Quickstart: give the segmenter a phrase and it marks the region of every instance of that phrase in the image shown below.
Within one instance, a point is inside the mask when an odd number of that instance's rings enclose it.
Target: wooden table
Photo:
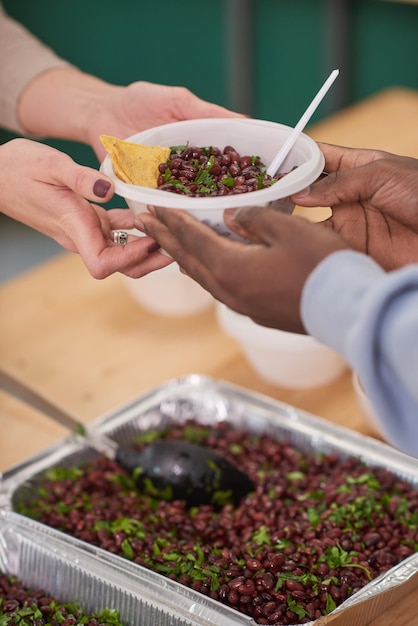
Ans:
[[[294,390],[275,387],[258,378],[245,359],[236,343],[224,334],[217,324],[214,309],[202,314],[185,318],[165,318],[147,313],[132,300],[118,275],[99,282],[90,277],[77,255],[64,254],[0,286],[0,367],[16,375],[84,422],[88,422],[169,379],[192,373],[199,373],[222,379],[265,394],[366,434],[372,434],[360,413],[353,390],[349,370],[332,385],[311,390]],[[418,157],[418,92],[404,89],[394,89],[383,92],[341,112],[309,129],[309,134],[316,140],[350,146],[379,148],[402,154]],[[4,392],[0,392],[0,472],[67,435],[65,430]],[[397,625],[413,624],[411,616]]]

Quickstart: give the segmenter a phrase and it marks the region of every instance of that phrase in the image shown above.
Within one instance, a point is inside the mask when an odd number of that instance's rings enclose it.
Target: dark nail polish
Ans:
[[[111,185],[108,181],[102,179],[98,179],[95,183],[93,187],[93,192],[97,197],[104,198],[107,194]]]
[[[155,242],[149,246],[147,250],[149,252],[147,253],[151,253],[158,250],[160,247],[160,245],[156,242]]]

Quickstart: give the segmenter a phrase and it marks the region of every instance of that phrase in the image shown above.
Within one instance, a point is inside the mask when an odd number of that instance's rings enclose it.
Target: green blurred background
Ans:
[[[116,2],[89,0],[4,0],[5,9],[59,54],[82,69],[108,81],[124,85],[139,79],[170,85],[184,85],[201,97],[254,116],[294,125],[330,71],[338,66],[342,73],[311,121],[316,121],[338,109],[389,86],[405,86],[418,89],[418,4],[375,0],[213,0],[206,2],[192,0],[148,2],[144,0],[120,0]],[[75,143],[45,139],[48,143],[66,151],[81,163],[97,167],[97,160],[90,148]],[[13,137],[8,132],[1,131],[0,142]]]

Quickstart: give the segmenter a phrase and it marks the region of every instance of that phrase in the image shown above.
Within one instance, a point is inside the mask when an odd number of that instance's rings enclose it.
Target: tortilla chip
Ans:
[[[116,175],[124,182],[145,187],[153,188],[157,188],[157,184],[159,172],[158,167],[161,163],[165,163],[170,155],[170,148],[161,146],[148,146],[129,142],[105,135],[101,135],[100,139],[107,151],[111,159]]]

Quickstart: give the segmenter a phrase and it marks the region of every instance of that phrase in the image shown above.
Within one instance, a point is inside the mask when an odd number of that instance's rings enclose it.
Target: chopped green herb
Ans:
[[[197,444],[202,444],[206,440],[210,433],[210,431],[208,428],[191,425],[184,428],[184,439]]]
[[[337,605],[331,595],[327,592],[326,593],[326,614],[328,614],[335,610]]]
[[[287,475],[286,476],[289,481],[299,481],[305,479],[305,475],[303,472],[299,471],[294,471],[287,473]]]
[[[226,178],[222,178],[220,182],[225,186],[228,187],[232,187],[235,185],[235,181],[233,177],[229,176],[224,177]]]
[[[341,567],[350,567],[363,569],[371,580],[371,574],[368,568],[352,561],[352,557],[357,555],[357,552],[353,551],[348,552],[342,548],[340,544],[336,544],[335,546],[327,546],[323,554],[318,560],[320,562],[326,562],[331,569],[335,569]]]
[[[143,492],[148,496],[157,498],[157,499],[169,501],[173,500],[174,495],[172,487],[168,485],[163,489],[157,487],[153,484],[152,480],[147,477],[144,477],[142,483]]]
[[[307,512],[308,519],[311,525],[315,527],[316,526],[320,523],[321,519],[321,510],[313,507],[308,507]]]
[[[364,473],[357,477],[348,476],[346,480],[347,484],[351,485],[358,484],[366,484],[369,489],[373,491],[376,491],[380,489],[380,483],[374,474],[370,473]]]
[[[97,521],[93,528],[95,530],[99,530],[103,528],[107,529],[110,533],[121,532],[125,533],[129,537],[140,539],[145,539],[146,533],[142,522],[136,519],[125,517],[121,517],[111,521],[107,521],[101,520]]]
[[[125,557],[131,560],[134,558],[134,552],[130,542],[128,539],[126,539],[122,541],[121,546],[123,554]]]
[[[133,438],[133,443],[139,445],[146,445],[154,442],[154,441],[166,438],[168,432],[167,428],[166,430],[150,429],[150,430],[139,433],[141,434],[136,435],[134,439]]]
[[[298,616],[298,618],[303,619],[306,615],[306,610],[293,599],[289,594],[287,598],[287,603],[290,610]]]
[[[189,143],[181,145],[173,146],[170,149],[171,153],[180,153],[182,152],[188,147]]]
[[[257,185],[258,189],[262,189],[263,187],[263,182],[267,172],[263,170],[257,178]]]
[[[236,443],[232,443],[229,447],[229,451],[234,455],[238,455],[242,453],[244,449],[242,445]]]
[[[178,180],[176,179],[172,179],[174,180],[170,180],[170,184],[172,184],[179,188],[180,189],[186,194],[190,194],[191,193],[190,189]]]
[[[269,532],[266,526],[265,525],[261,525],[257,531],[251,536],[251,541],[254,541],[258,546],[267,545],[271,545],[271,540]]]
[[[233,495],[234,495],[232,490],[218,490],[213,493],[211,499],[211,503],[215,506],[220,507],[224,506],[229,503],[233,502]]]
[[[76,434],[81,436],[85,436],[86,432],[85,426],[83,424],[79,423],[78,422],[75,432]]]
[[[68,467],[58,466],[47,470],[46,475],[47,479],[53,481],[71,480],[79,478],[84,475],[84,471],[78,467]]]
[[[282,538],[284,539],[278,539],[275,544],[275,550],[277,551],[281,551],[291,546],[292,544],[291,540],[286,538]]]

